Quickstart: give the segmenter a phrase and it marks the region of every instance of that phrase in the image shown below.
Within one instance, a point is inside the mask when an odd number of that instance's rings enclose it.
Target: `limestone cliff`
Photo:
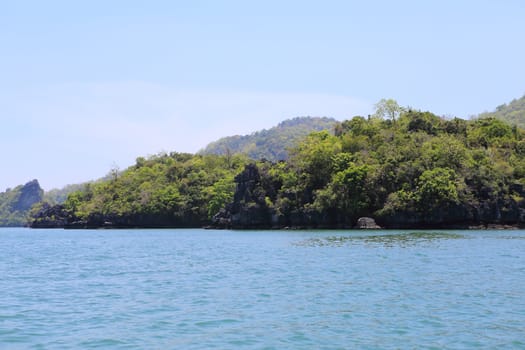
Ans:
[[[29,213],[31,208],[42,200],[44,192],[40,186],[37,180],[32,180],[24,185],[20,185],[13,189],[9,189],[4,192],[0,193],[0,226],[25,226],[27,223]]]

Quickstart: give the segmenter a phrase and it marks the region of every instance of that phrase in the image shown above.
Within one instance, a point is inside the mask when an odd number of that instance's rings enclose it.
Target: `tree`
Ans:
[[[331,207],[336,208],[343,214],[352,218],[361,211],[369,206],[370,202],[369,196],[370,194],[370,189],[367,182],[369,167],[366,165],[360,165],[350,164],[347,168],[334,174],[331,181],[328,186],[318,192],[319,198],[318,204],[321,208],[326,209]]]
[[[220,179],[206,189],[208,202],[208,218],[212,218],[216,214],[229,203],[232,201],[235,188],[234,178],[231,174]]]
[[[403,117],[408,119],[408,123],[407,127],[408,131],[416,132],[420,131],[424,132],[428,134],[435,135],[442,129],[443,129],[442,124],[444,124],[443,120],[435,115],[429,112],[409,111]]]
[[[455,179],[457,175],[452,169],[439,167],[426,171],[418,178],[418,187],[416,191],[416,198],[419,207],[429,211],[439,207],[443,207],[452,203],[457,203],[459,199]]]
[[[498,119],[491,117],[474,120],[472,123],[471,122],[467,131],[467,139],[471,146],[481,146],[487,149],[491,147],[502,148],[512,148],[516,145],[517,135],[519,138],[519,132],[515,132],[512,127],[512,126]]]
[[[309,135],[295,148],[291,150],[291,163],[302,176],[304,180],[304,184],[308,190],[315,190],[323,187],[329,182],[333,169],[333,156],[341,152],[341,144],[339,139],[326,131],[314,132]]]
[[[382,118],[386,118],[391,119],[394,124],[396,120],[405,109],[398,105],[397,101],[393,99],[382,99],[374,105],[375,109],[375,113],[374,116]]]

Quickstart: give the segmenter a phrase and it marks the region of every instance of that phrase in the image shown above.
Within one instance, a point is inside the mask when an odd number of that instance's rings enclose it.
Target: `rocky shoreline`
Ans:
[[[402,225],[398,224],[393,227],[385,226],[377,224],[375,219],[371,217],[362,217],[357,220],[356,224],[352,226],[346,225],[266,225],[262,224],[254,225],[232,225],[230,221],[223,219],[214,223],[195,224],[171,224],[167,223],[157,224],[150,223],[144,224],[137,222],[124,221],[120,219],[113,221],[109,218],[101,218],[95,221],[85,221],[81,220],[69,221],[70,217],[66,210],[61,206],[48,206],[40,219],[36,218],[29,227],[35,229],[54,229],[58,228],[69,229],[127,229],[170,228],[174,229],[183,228],[197,228],[226,230],[230,229],[237,230],[307,230],[315,229],[328,230],[377,230],[410,229],[437,230],[447,229],[452,230],[456,229],[461,230],[516,230],[525,228],[524,224],[495,223],[457,224],[452,224],[442,223],[438,225],[432,225],[428,224],[420,225],[409,223]]]
[[[196,216],[177,216],[165,214],[139,214],[125,215],[92,213],[85,219],[77,217],[62,205],[51,206],[45,203],[38,213],[34,214],[29,227],[39,228],[95,229],[102,228],[203,228],[248,230],[253,229],[432,229],[489,229],[496,230],[525,228],[525,200],[516,201],[511,196],[487,196],[478,202],[452,203],[429,210],[414,209],[367,212],[363,215],[347,216],[327,211],[318,211],[307,207],[291,209],[285,212],[279,211],[267,204],[269,199],[275,191],[270,181],[263,176],[255,164],[249,164],[235,179],[236,187],[232,201],[224,206],[211,220]],[[524,185],[514,184],[511,190],[521,198],[525,198]]]

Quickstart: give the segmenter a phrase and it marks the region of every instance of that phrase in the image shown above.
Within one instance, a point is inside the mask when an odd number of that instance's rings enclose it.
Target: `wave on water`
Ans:
[[[377,245],[390,247],[399,246],[403,247],[419,245],[419,244],[433,242],[442,240],[459,239],[464,239],[468,237],[457,233],[443,232],[437,232],[417,231],[415,232],[407,232],[391,234],[355,235],[355,234],[335,236],[312,238],[294,243],[298,246],[309,246],[313,247],[326,246],[339,246],[359,244],[372,245]]]

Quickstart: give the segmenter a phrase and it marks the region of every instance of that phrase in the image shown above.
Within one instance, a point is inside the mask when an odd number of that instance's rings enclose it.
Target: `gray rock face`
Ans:
[[[37,180],[32,181],[27,183],[20,189],[20,194],[18,199],[13,205],[13,210],[19,211],[24,212],[22,211],[27,211],[36,203],[40,202],[43,197],[43,191],[40,186]]]
[[[33,180],[24,185],[20,185],[13,189],[9,189],[0,193],[0,227],[19,227],[26,226],[30,209],[37,203],[41,202],[43,196],[43,192],[37,180]]]
[[[227,206],[225,210],[221,210],[214,218],[214,226],[225,228],[265,228],[270,226],[271,218],[271,214],[265,202],[266,191],[261,182],[261,177],[258,169],[255,164],[250,164],[246,166],[244,171],[235,178],[237,185],[233,202]]]
[[[360,229],[380,229],[382,228],[378,225],[376,223],[374,219],[369,217],[362,217],[358,219],[355,228]]]
[[[65,209],[63,205],[56,205],[52,206],[47,203],[43,203],[42,207],[38,213],[32,218],[32,222],[30,224],[30,228],[63,228],[67,222],[67,218],[69,214]]]

